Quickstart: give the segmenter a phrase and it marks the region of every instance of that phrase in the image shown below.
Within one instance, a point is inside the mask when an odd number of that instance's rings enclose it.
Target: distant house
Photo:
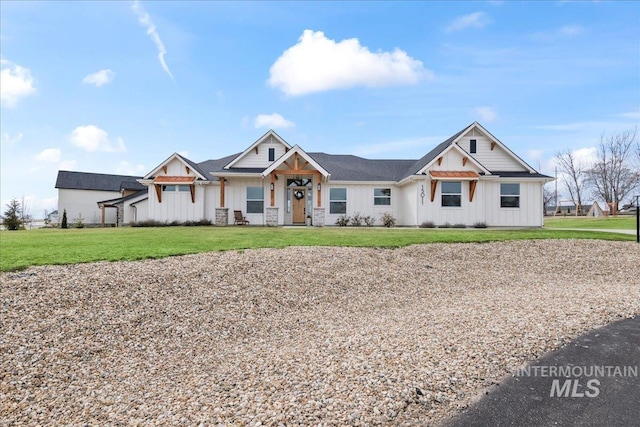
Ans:
[[[219,225],[233,224],[235,210],[240,210],[252,225],[303,225],[309,220],[316,226],[333,225],[340,216],[358,213],[379,219],[382,214],[389,213],[395,217],[399,225],[414,226],[426,222],[472,225],[481,221],[490,226],[543,226],[542,186],[553,178],[537,172],[479,124],[474,122],[437,146],[419,159],[401,160],[374,160],[348,155],[307,152],[297,145],[291,145],[271,129],[243,151],[223,158],[196,163],[175,152],[143,177],[125,177],[61,171],[56,186],[61,191],[59,210],[66,208],[70,215],[84,214],[82,204],[98,221],[106,209],[115,208],[116,217],[105,214],[105,222],[125,224],[134,220],[180,221],[208,219]],[[70,174],[81,183],[69,186]]]

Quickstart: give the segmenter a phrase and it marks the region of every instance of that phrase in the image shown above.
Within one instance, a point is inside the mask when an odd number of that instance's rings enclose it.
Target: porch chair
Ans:
[[[243,216],[241,211],[239,210],[234,210],[234,225],[244,225],[249,224],[249,221]]]

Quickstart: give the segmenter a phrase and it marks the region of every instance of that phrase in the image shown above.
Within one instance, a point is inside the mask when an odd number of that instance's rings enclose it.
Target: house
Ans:
[[[372,160],[350,155],[335,155],[318,152],[307,152],[300,146],[290,144],[271,129],[243,151],[223,158],[196,163],[178,154],[173,154],[143,177],[136,180],[145,190],[125,195],[123,184],[118,185],[120,193],[117,197],[94,200],[102,213],[108,207],[119,206],[123,213],[117,219],[124,223],[136,220],[149,219],[165,222],[209,219],[218,225],[233,224],[233,211],[240,209],[251,225],[303,225],[310,219],[314,226],[333,225],[340,216],[358,213],[379,219],[382,214],[389,213],[396,217],[398,225],[415,226],[425,222],[473,225],[481,221],[491,226],[543,226],[543,184],[553,179],[537,172],[479,124],[474,122],[437,146],[420,159],[402,160]],[[130,177],[121,177],[123,183]],[[59,211],[65,207],[60,202]]]
[[[55,186],[58,190],[58,212],[67,212],[67,216],[70,223],[80,216],[86,225],[97,224],[119,225],[138,220],[146,219],[146,210],[142,209],[142,217],[137,217],[135,205],[130,204],[144,200],[147,196],[147,188],[137,181],[142,177],[66,171],[59,171]],[[131,202],[126,204],[123,202],[119,204],[117,202],[125,199]]]

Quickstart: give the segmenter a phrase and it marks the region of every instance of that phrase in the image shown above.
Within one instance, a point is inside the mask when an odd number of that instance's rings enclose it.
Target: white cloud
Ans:
[[[255,118],[254,123],[254,127],[257,128],[265,127],[266,128],[290,128],[296,125],[292,122],[286,119],[278,113],[274,113],[269,115],[264,114],[260,114]]]
[[[527,157],[532,160],[535,161],[539,161],[543,158],[544,152],[544,150],[540,149],[531,149],[527,150]]]
[[[479,29],[483,28],[491,22],[490,17],[486,13],[482,12],[475,12],[470,14],[458,17],[451,22],[445,29],[446,32],[451,32],[465,29],[470,28],[474,28]]]
[[[114,141],[116,142],[110,140],[107,132],[93,125],[88,125],[86,126],[79,126],[73,130],[70,137],[72,144],[89,152],[99,151],[110,152],[115,152],[126,151],[123,139],[119,137]]]
[[[8,108],[16,107],[19,99],[33,94],[37,91],[34,86],[35,82],[28,68],[25,68],[4,59],[0,59],[0,100],[2,104]]]
[[[357,38],[343,40],[339,42],[329,39],[320,31],[305,30],[295,45],[287,49],[275,62],[270,69],[269,85],[279,89],[287,95],[295,96],[335,89],[341,89],[358,86],[377,87],[396,85],[416,84],[420,79],[433,74],[424,68],[422,62],[408,56],[406,52],[396,48],[393,52],[370,52],[368,48],[361,45]]]
[[[486,122],[490,122],[494,121],[497,117],[497,112],[496,114],[495,110],[490,107],[482,106],[484,107],[478,107],[473,110],[473,114],[478,117],[481,121]]]
[[[110,69],[104,69],[97,72],[88,75],[83,78],[82,83],[87,84],[94,84],[97,88],[112,81],[115,76],[115,72]]]
[[[130,163],[127,161],[120,161],[118,165],[115,170],[115,174],[128,175],[132,175],[136,176],[141,175],[148,171],[143,164],[139,164],[135,165]]]
[[[15,144],[21,141],[24,135],[22,132],[20,132],[13,137],[8,133],[3,133],[1,137],[1,140],[2,144],[11,145]]]
[[[626,118],[634,120],[640,120],[640,107],[637,107],[635,110],[626,112],[621,114],[620,113],[620,117]]]
[[[137,0],[135,0],[132,5],[132,9],[137,16],[140,24],[146,28],[147,35],[149,35],[158,49],[158,58],[162,67],[172,80],[175,80],[164,58],[167,52],[165,47],[150,16]]]
[[[49,148],[42,151],[36,155],[36,160],[40,161],[49,162],[59,162],[61,154],[61,150],[58,148]]]

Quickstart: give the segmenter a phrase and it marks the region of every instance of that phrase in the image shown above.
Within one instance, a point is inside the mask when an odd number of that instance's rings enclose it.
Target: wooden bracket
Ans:
[[[492,151],[493,151],[496,145],[497,145],[495,141],[493,142],[491,142],[490,149]]]
[[[472,202],[473,202],[474,195],[476,188],[477,182],[479,181],[475,180],[471,180],[473,181],[469,181],[469,201]]]
[[[185,166],[185,168],[187,175],[190,174],[190,168],[187,166]]]
[[[196,185],[192,184],[189,186],[190,188],[191,199],[192,203],[195,203],[195,186]]]
[[[166,175],[167,173],[167,167],[165,164],[162,168],[163,171]]]
[[[431,183],[431,202],[433,202],[435,198],[435,196],[437,185],[438,180],[432,180]]]
[[[468,157],[464,156],[466,157],[463,157],[462,161],[462,165],[465,166],[468,160]]]
[[[154,185],[155,188],[158,201],[158,203],[162,203],[162,190],[161,185],[157,184]]]
[[[442,156],[438,158],[437,162],[438,166],[440,166],[443,160],[443,157]]]

